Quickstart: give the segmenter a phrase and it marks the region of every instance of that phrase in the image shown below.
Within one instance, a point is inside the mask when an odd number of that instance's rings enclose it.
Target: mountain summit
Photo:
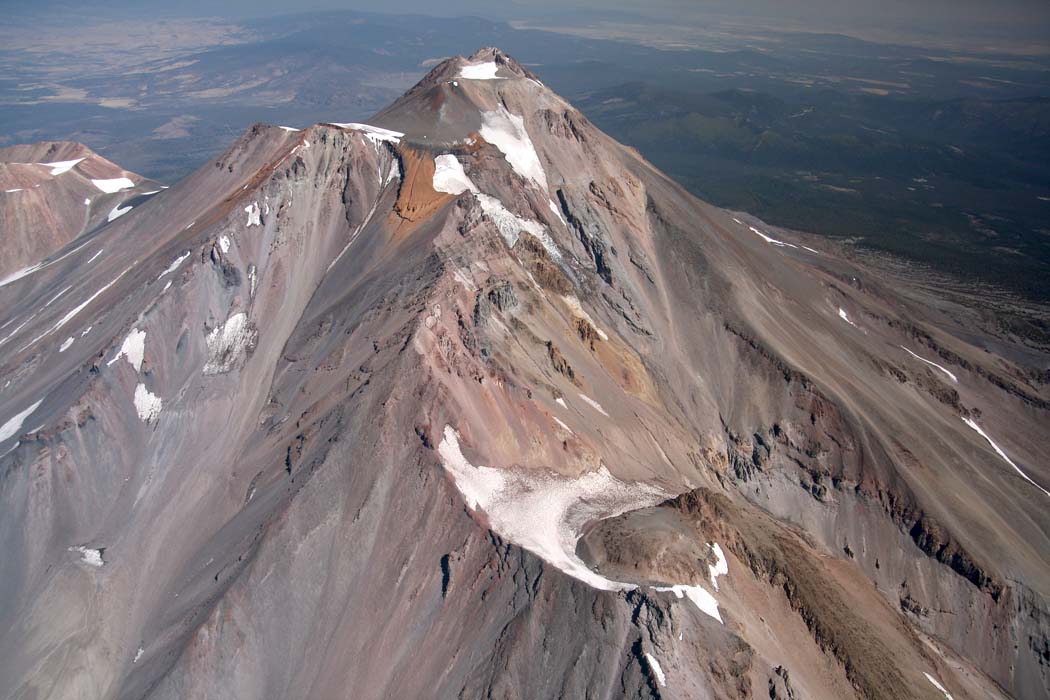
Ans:
[[[963,310],[757,219],[704,204],[601,131],[521,65],[494,48],[446,61],[368,124],[332,123],[305,128],[254,126],[218,160],[0,284],[0,454],[5,567],[0,570],[0,678],[11,697],[177,698],[435,697],[928,698],[1040,697],[1047,687],[1050,618],[1048,392],[1041,360],[1008,339],[975,334]]]

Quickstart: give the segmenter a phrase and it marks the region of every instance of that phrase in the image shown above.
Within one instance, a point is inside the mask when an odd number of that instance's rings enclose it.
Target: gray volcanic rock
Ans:
[[[301,131],[256,125],[215,162],[111,223],[89,231],[37,268],[0,286],[0,531],[6,563],[0,572],[0,681],[8,697],[221,698],[437,697],[926,698],[1046,697],[1050,627],[1047,358],[973,330],[972,313],[761,223],[702,203],[600,131],[520,65],[494,48],[446,61],[370,124],[323,124]]]

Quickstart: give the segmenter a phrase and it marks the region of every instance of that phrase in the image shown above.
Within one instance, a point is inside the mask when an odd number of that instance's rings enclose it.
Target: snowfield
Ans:
[[[433,179],[433,187],[435,191],[454,195],[458,195],[466,191],[477,193],[478,189],[465,173],[462,165],[456,156],[448,154],[435,157],[435,171]]]
[[[475,80],[489,80],[500,79],[496,74],[499,66],[493,61],[485,63],[463,66],[458,78],[462,79]]]
[[[524,125],[522,117],[508,113],[504,106],[495,111],[482,113],[483,124],[479,132],[480,136],[500,150],[515,172],[527,180],[531,180],[545,193],[548,189],[546,174]]]
[[[611,591],[634,590],[636,585],[610,580],[591,570],[576,554],[576,545],[583,528],[588,522],[616,516],[627,511],[654,505],[668,496],[661,489],[645,484],[628,484],[613,477],[604,466],[577,478],[566,477],[547,470],[520,470],[500,469],[470,464],[461,451],[458,432],[447,425],[437,450],[445,468],[452,476],[457,487],[470,509],[483,511],[488,517],[491,528],[503,537],[532,552],[567,574],[597,589]]]

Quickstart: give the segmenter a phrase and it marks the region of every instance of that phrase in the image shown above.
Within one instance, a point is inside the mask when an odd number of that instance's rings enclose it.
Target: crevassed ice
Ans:
[[[103,567],[102,550],[89,548],[83,546],[69,547],[69,551],[75,551],[81,554],[81,561],[93,567]]]
[[[470,464],[461,451],[458,433],[450,426],[445,426],[443,438],[437,449],[445,468],[452,476],[467,505],[474,510],[483,510],[488,517],[491,528],[503,537],[532,552],[570,576],[600,590],[614,591],[633,590],[636,585],[611,580],[591,570],[576,554],[576,545],[584,526],[590,521],[617,516],[627,511],[654,505],[668,496],[659,489],[648,484],[628,484],[617,479],[604,467],[575,478],[567,477],[545,470],[506,470]]]
[[[544,192],[548,190],[545,172],[526,129],[522,117],[509,113],[501,104],[497,110],[482,113],[482,126],[479,133],[482,138],[499,149],[515,171],[524,178],[533,182]]]
[[[242,360],[246,357],[247,351],[255,341],[256,333],[251,327],[245,313],[239,312],[229,317],[223,326],[214,328],[206,338],[209,358],[205,365],[203,370],[205,374],[216,374],[228,372]]]
[[[134,184],[129,178],[121,177],[122,178],[104,179],[91,179],[94,186],[104,193],[114,193],[124,189],[133,188]]]

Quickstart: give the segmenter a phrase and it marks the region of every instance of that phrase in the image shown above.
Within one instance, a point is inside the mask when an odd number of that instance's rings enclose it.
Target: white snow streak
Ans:
[[[559,397],[555,399],[556,404],[557,403],[564,408],[568,408],[564,398],[560,397]]]
[[[137,663],[141,658],[144,653],[144,649],[140,646],[137,650],[135,655],[133,659],[133,663]]]
[[[493,62],[463,66],[458,77],[461,79],[478,80],[488,80],[501,79],[496,75],[498,68],[497,63]]]
[[[148,390],[143,383],[139,383],[136,387],[134,398],[134,402],[138,415],[143,422],[148,423],[155,421],[161,412],[162,408],[162,399]]]
[[[557,417],[552,417],[555,422],[563,429],[570,434],[574,434],[574,431],[565,423]]]
[[[847,313],[843,308],[839,307],[838,314],[840,318],[854,327],[859,328],[859,326],[850,319]]]
[[[953,382],[958,383],[957,376],[942,366],[926,359],[920,356],[903,346],[898,346],[913,357],[923,362],[936,368],[948,376]]]
[[[500,150],[515,171],[527,180],[532,180],[542,191],[547,192],[547,181],[545,172],[526,129],[522,117],[510,114],[501,104],[497,111],[482,113],[483,124],[479,132],[480,136]]]
[[[92,179],[92,183],[101,191],[105,193],[115,193],[121,190],[131,188],[135,186],[131,180],[125,177],[110,179]]]
[[[969,418],[963,417],[961,420],[983,437],[1001,458],[1005,461],[1026,480],[1038,488],[1050,498],[1050,492],[1042,487],[1021,470],[976,422]]]
[[[608,336],[598,325],[582,307],[578,298],[574,296],[567,295],[563,295],[562,299],[572,310],[575,315],[587,321],[595,330],[601,339],[607,341]]]
[[[157,278],[158,281],[166,275],[172,273],[178,269],[178,268],[185,259],[189,257],[190,252],[186,251],[174,260]]]
[[[6,188],[5,193],[15,193],[23,191],[23,188],[13,188],[11,189],[7,189]]]
[[[383,142],[399,143],[404,133],[394,131],[361,123],[337,123],[333,122],[328,124],[343,129],[355,130],[362,133],[375,144]]]
[[[31,405],[23,411],[15,415],[6,422],[0,428],[0,443],[17,434],[20,430],[26,418],[36,410],[42,402],[42,400]]]
[[[108,214],[107,218],[107,222],[111,222],[123,215],[129,212],[134,207],[130,205],[120,209],[119,205],[113,208]]]
[[[70,347],[74,342],[74,337],[70,336],[60,345],[59,349],[59,353],[62,353]]]
[[[953,700],[952,696],[931,674],[924,672],[924,675],[927,679],[932,684],[945,696],[946,700]]]
[[[666,677],[657,659],[649,653],[644,653],[644,657],[652,673],[660,687],[666,687]]]
[[[446,426],[438,451],[445,467],[451,474],[467,505],[473,510],[482,510],[488,516],[490,527],[502,536],[539,556],[565,573],[597,589],[610,591],[633,590],[636,585],[610,580],[594,572],[575,554],[577,541],[585,524],[594,520],[616,516],[626,511],[653,505],[667,496],[655,487],[643,484],[627,484],[613,477],[604,466],[574,479],[544,470],[514,471],[471,465],[462,453],[457,432],[450,426]]]
[[[288,132],[297,132],[301,130],[299,129],[287,126],[279,126],[279,128]]]
[[[552,199],[548,199],[548,203],[551,210],[561,223],[565,226],[567,226],[567,223],[557,205],[556,206]]]
[[[40,164],[52,168],[51,173],[52,176],[60,175],[70,170],[86,158],[82,157],[74,160],[45,163]]]
[[[123,357],[127,358],[128,362],[132,365],[136,372],[140,372],[144,357],[144,350],[146,335],[146,331],[141,331],[136,328],[132,328],[117,354],[106,365],[111,366],[117,362]]]
[[[753,226],[749,226],[750,230],[762,238],[768,243],[781,247],[788,247],[797,248],[798,246],[772,238],[762,232]]]
[[[95,299],[113,285],[131,269],[130,267],[120,273],[119,275],[96,292],[86,300],[70,311],[48,330],[36,337],[26,345],[19,349],[19,352],[23,351],[45,337],[56,331],[66,324]]]
[[[585,395],[581,393],[578,395],[587,403],[593,408],[605,416],[609,415],[598,402]]]
[[[95,253],[91,258],[87,260],[85,264],[89,264],[91,263],[99,257],[102,253],[104,249],[101,249]]]

